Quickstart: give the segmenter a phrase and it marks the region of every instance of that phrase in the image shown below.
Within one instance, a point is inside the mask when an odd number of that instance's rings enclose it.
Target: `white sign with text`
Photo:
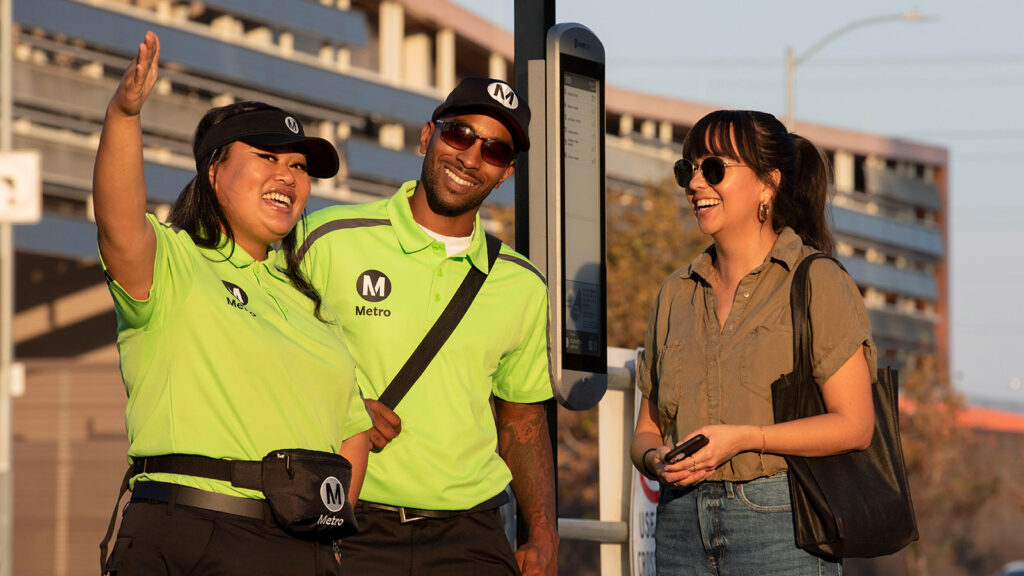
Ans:
[[[37,223],[41,218],[41,175],[40,171],[41,159],[39,151],[30,151],[0,152],[0,222],[6,223],[25,224]]]
[[[632,576],[656,576],[655,556],[655,533],[659,483],[648,479],[632,467],[630,499],[630,531],[629,540]],[[642,397],[640,391],[636,390],[635,406],[638,412]]]

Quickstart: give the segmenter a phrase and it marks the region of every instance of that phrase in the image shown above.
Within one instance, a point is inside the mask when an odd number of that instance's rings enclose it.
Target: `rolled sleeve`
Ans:
[[[863,344],[871,373],[875,373],[875,356],[868,316],[859,291],[850,276],[832,262],[816,262],[810,269],[811,294],[810,311],[812,334],[812,350],[813,376],[820,386],[837,372]]]

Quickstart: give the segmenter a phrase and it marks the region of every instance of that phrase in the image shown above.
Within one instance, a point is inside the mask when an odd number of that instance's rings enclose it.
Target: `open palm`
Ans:
[[[158,74],[158,62],[160,49],[158,36],[153,32],[147,31],[144,42],[140,43],[138,54],[126,70],[119,86],[113,97],[113,103],[124,115],[137,115],[154,87]]]

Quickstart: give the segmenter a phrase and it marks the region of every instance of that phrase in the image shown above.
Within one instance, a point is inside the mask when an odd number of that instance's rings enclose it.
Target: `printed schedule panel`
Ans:
[[[564,314],[564,348],[567,353],[596,357],[601,356],[604,345],[602,338],[603,309],[601,267],[603,248],[598,242],[573,242],[573,238],[600,238],[602,215],[600,198],[591,192],[602,189],[600,165],[598,154],[599,133],[601,129],[599,101],[599,81],[579,74],[564,73],[563,98],[564,200],[563,207],[565,237],[564,250],[564,275],[565,291]]]

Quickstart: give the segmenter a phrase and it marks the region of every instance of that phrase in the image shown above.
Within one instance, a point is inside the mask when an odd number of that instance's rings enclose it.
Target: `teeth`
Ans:
[[[445,171],[448,176],[460,185],[465,186],[469,186],[473,183],[460,177],[456,174],[450,170],[446,168]]]
[[[715,206],[721,203],[721,200],[710,199],[700,199],[695,201],[695,206],[698,208],[702,208],[706,207]]]
[[[283,204],[290,207],[292,202],[291,198],[286,195],[279,193],[273,192],[269,192],[271,193],[264,194],[262,198],[266,199]]]

